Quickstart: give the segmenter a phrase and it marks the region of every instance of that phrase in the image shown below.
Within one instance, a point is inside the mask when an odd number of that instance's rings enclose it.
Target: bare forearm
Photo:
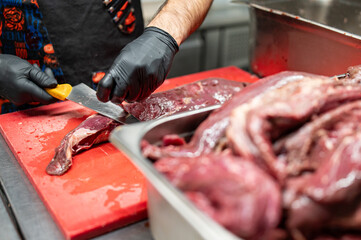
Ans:
[[[200,26],[204,19],[213,1],[214,0],[168,0],[160,11],[155,17],[149,24],[148,26],[154,26],[162,29],[170,34],[176,41],[179,45],[186,40],[189,35],[191,34]]]

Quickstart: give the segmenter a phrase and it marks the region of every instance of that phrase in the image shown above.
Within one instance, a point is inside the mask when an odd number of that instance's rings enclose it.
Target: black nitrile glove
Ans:
[[[115,103],[120,103],[125,100],[129,102],[138,101],[146,98],[163,83],[170,69],[173,59],[179,48],[175,40],[167,32],[155,27],[147,27],[142,35],[124,47],[105,76],[98,84],[97,95],[99,100],[105,102],[110,100]]]
[[[56,79],[47,75],[38,68],[32,65],[28,62],[14,55],[0,54],[0,96],[9,100],[13,103],[17,105],[33,102],[39,102],[43,104],[51,103],[57,101],[57,100],[48,94],[43,88],[51,88],[56,87],[57,83]]]

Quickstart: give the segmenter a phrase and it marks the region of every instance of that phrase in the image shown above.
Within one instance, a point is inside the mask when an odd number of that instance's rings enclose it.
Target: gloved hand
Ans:
[[[13,55],[4,54],[0,54],[0,96],[9,100],[15,104],[19,105],[31,102],[39,102],[43,104],[51,103],[57,101],[57,100],[48,94],[43,88],[51,88],[56,87],[57,83],[56,79],[47,75],[47,74],[41,71],[40,68],[34,66],[25,60]]]
[[[173,59],[179,48],[173,37],[166,32],[156,27],[149,27],[145,29],[143,34],[123,48],[111,67],[98,85],[97,92],[97,96],[99,100],[105,102],[109,100],[115,103],[120,103],[125,100],[129,102],[138,101],[146,98],[163,83],[170,69]]]

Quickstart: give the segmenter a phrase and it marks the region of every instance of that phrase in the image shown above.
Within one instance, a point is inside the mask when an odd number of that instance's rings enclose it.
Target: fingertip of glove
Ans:
[[[58,84],[56,80],[54,79],[55,80],[50,80],[52,81],[48,83],[46,87],[49,88],[55,88]]]
[[[35,88],[32,93],[31,98],[29,102],[40,102],[42,104],[49,104],[54,103],[58,101],[59,100],[55,98],[50,95],[44,90],[40,88]]]
[[[114,96],[113,96],[111,100],[110,101],[115,104],[120,104],[125,100]]]
[[[49,88],[55,88],[58,84],[56,79],[55,78],[47,77],[49,78],[45,81],[44,82],[44,87]]]
[[[96,94],[98,100],[102,102],[106,102],[110,99],[108,98],[109,96],[108,90],[103,88],[99,88],[99,86],[98,86]]]
[[[52,99],[46,99],[40,102],[43,104],[51,104],[56,102],[59,101],[59,100],[55,98],[50,98]]]
[[[33,65],[35,68],[40,70],[40,66],[39,68],[38,64],[34,63]]]
[[[45,68],[44,72],[51,78],[55,79],[55,77],[53,72],[51,68],[47,67],[48,68]]]
[[[114,80],[111,74],[107,73],[103,78],[98,84],[97,89],[97,93],[96,93],[98,100],[103,101],[101,102],[106,102],[110,100],[110,96],[114,86]]]
[[[47,76],[48,76],[48,81],[47,79],[49,86],[49,88],[55,88],[58,84],[57,80],[56,80],[53,72],[52,69],[48,68],[47,67],[44,71]]]
[[[53,88],[57,86],[57,80],[53,77],[52,77],[41,71],[41,69],[33,66],[34,67],[30,70],[29,75],[32,81],[38,85],[39,86],[45,88]]]
[[[109,73],[107,73],[101,80],[99,83],[100,86],[104,88],[110,88],[112,87],[114,83],[113,76]]]

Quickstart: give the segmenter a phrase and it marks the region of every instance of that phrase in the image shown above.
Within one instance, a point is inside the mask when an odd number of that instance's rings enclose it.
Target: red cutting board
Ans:
[[[80,124],[83,120],[94,112],[70,101],[66,101],[23,111],[0,115],[0,130],[13,153],[49,211],[67,239],[89,238],[143,219],[147,217],[146,210],[147,199],[145,181],[143,176],[125,155],[109,143],[101,144],[77,155],[73,159],[73,165],[64,176],[48,176],[44,170],[54,155],[54,150],[66,134]],[[220,77],[233,80],[248,82],[256,81],[257,77],[232,66],[166,80],[157,91],[164,91],[191,82],[209,77]]]

